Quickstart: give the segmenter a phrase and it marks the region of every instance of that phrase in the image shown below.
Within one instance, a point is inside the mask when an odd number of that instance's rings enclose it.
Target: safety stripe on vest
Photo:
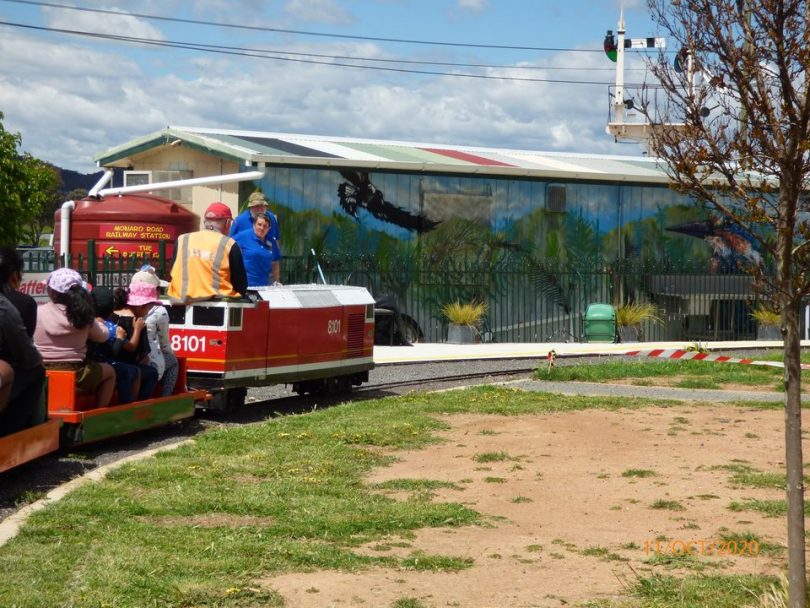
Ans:
[[[220,288],[220,272],[226,248],[230,239],[229,237],[222,235],[217,248],[213,264],[213,289],[216,294],[219,294]]]
[[[188,297],[188,286],[189,282],[188,261],[189,257],[188,244],[188,234],[183,234],[179,237],[177,247],[178,251],[182,252],[181,278],[180,301],[182,302],[186,302]]]

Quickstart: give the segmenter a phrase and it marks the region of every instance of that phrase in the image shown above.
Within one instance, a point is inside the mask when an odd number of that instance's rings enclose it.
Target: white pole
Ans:
[[[60,211],[60,257],[62,257],[63,266],[68,266],[69,260],[68,258],[70,250],[69,246],[70,234],[70,224],[72,211],[75,209],[75,204],[72,200],[63,202]]]
[[[623,91],[624,60],[625,28],[625,23],[623,15],[623,7],[622,7],[618,24],[617,35],[617,50],[616,73],[616,89],[614,105],[614,121],[620,124],[624,124],[625,111]]]
[[[253,171],[242,173],[219,175],[157,183],[145,184],[115,188],[109,188],[103,189],[98,192],[99,196],[118,195],[136,192],[147,192],[158,190],[184,187],[188,186],[234,182],[257,180],[262,179],[265,175],[264,171]]]
[[[108,169],[99,180],[88,193],[88,197],[94,197],[98,195],[99,190],[105,186],[111,179],[113,177],[114,173],[112,169]]]

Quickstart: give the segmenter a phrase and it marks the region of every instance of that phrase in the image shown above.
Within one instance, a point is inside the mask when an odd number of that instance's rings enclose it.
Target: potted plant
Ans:
[[[782,340],[780,329],[781,318],[780,314],[764,304],[760,304],[751,311],[751,316],[757,323],[757,340]]]
[[[620,342],[635,342],[643,340],[643,332],[641,326],[643,322],[653,322],[660,323],[661,321],[654,304],[641,302],[631,302],[616,307],[616,323]]]
[[[467,343],[473,343],[478,341],[479,335],[478,328],[486,312],[486,305],[483,303],[463,303],[457,302],[446,304],[441,310],[442,314],[449,321],[447,342],[456,344]]]

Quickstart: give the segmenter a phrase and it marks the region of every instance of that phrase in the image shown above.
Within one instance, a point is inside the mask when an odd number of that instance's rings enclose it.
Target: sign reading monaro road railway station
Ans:
[[[177,227],[168,225],[152,224],[130,223],[99,224],[99,239],[110,240],[156,241],[165,240],[174,240],[176,236]]]

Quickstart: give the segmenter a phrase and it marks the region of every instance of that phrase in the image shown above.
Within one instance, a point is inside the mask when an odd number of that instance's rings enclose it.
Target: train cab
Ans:
[[[186,358],[188,383],[195,388],[208,390],[213,397],[205,406],[215,410],[236,407],[244,401],[247,387],[276,384],[290,384],[298,394],[321,392],[341,392],[368,380],[368,371],[373,368],[374,300],[364,287],[329,285],[292,285],[265,288],[250,292],[250,301],[208,301],[170,308],[170,340],[176,355]]]

